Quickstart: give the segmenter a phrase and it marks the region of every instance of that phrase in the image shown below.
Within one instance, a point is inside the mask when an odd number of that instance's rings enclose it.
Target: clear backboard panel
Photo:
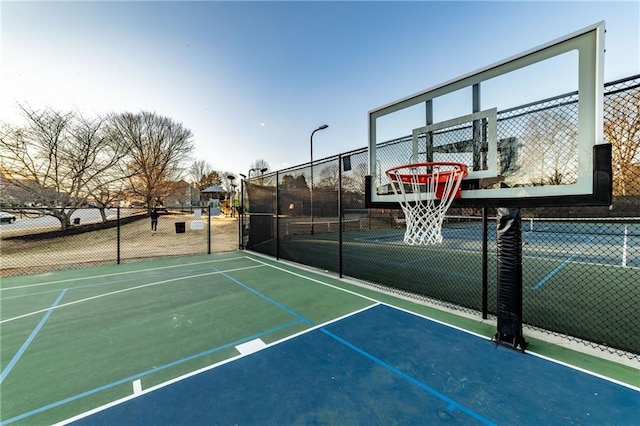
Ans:
[[[484,68],[373,110],[369,112],[369,176],[367,180],[367,200],[370,207],[397,206],[397,200],[385,171],[401,165],[422,162],[456,162],[466,164],[469,173],[462,184],[462,196],[453,203],[460,206],[528,206],[580,204],[585,205],[608,204],[610,199],[610,147],[602,145],[603,89],[604,21],[582,30]]]

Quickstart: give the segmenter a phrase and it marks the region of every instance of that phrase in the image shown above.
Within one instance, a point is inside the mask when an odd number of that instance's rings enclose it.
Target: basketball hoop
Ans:
[[[461,194],[461,181],[468,173],[466,165],[461,163],[447,162],[425,162],[409,164],[389,169],[385,172],[391,180],[391,185],[397,197],[405,215],[406,227],[404,242],[410,245],[427,245],[441,243],[442,239],[441,229],[444,216],[454,198],[459,198]]]

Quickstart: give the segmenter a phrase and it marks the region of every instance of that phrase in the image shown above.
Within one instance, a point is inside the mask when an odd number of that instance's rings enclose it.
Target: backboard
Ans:
[[[611,198],[611,153],[609,144],[603,144],[603,68],[605,22],[601,22],[481,69],[370,111],[369,116],[369,172],[366,188],[367,207],[398,207],[398,201],[385,170],[405,164],[423,162],[457,162],[467,165],[469,175],[462,181],[462,193],[452,206],[484,206],[517,207],[560,205],[609,205]]]

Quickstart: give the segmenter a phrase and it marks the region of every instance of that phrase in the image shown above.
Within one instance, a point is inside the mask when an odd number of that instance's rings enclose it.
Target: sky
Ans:
[[[36,108],[50,107],[59,110],[77,110],[86,115],[128,112],[151,111],[179,122],[193,133],[194,159],[207,161],[214,170],[245,174],[258,159],[268,162],[271,172],[310,162],[310,134],[322,124],[330,126],[313,136],[313,160],[367,146],[369,111],[602,21],[606,21],[605,83],[640,73],[640,2],[510,1],[420,1],[400,2],[334,1],[234,2],[108,1],[0,1],[0,120],[20,124],[17,102]]]

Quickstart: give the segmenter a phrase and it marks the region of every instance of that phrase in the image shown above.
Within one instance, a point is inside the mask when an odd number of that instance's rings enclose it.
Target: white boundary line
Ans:
[[[151,268],[138,270],[126,271],[100,275],[94,275],[87,277],[72,278],[63,280],[40,283],[33,284],[22,286],[4,288],[0,288],[0,291],[15,290],[33,287],[72,282],[74,281],[93,280],[99,278],[130,274],[137,274],[143,272],[155,271],[172,268],[186,267],[203,264],[243,259],[245,257],[234,257],[234,258],[210,260],[199,262],[189,263]]]
[[[542,355],[532,351],[526,351],[525,354],[530,354],[543,359],[599,378],[640,392],[640,388],[634,386],[594,372]],[[482,339],[491,342],[491,338],[485,336],[445,322],[399,307],[383,302],[378,301],[378,303],[425,319],[460,331]],[[313,279],[279,267],[274,266],[264,262],[255,260],[263,264],[285,272],[291,273],[293,275],[305,278],[352,294],[358,294],[354,292]],[[374,299],[360,295],[370,300],[376,300]]]
[[[626,224],[624,230],[623,244],[622,253],[621,266],[623,267],[627,267],[627,257],[628,237],[628,227]]]
[[[318,325],[309,328],[271,343],[251,353],[241,354],[213,364],[183,375],[130,395],[80,414],[53,425],[55,426],[66,425],[112,407],[178,382],[219,367],[245,357],[288,341],[349,317],[354,316],[380,305],[387,306],[394,309],[455,329],[490,342],[490,339],[485,336],[464,329],[403,308],[398,307],[382,302],[378,302],[371,305]],[[618,381],[560,361],[552,359],[534,352],[527,351],[526,354],[530,354],[537,357],[590,375],[628,388],[632,390],[640,392],[640,388],[624,383]],[[289,272],[296,276],[300,276],[293,272],[284,270],[284,272]],[[318,282],[317,280],[302,276],[302,277]],[[331,287],[336,287],[329,284],[320,282]],[[347,290],[341,289],[349,293],[352,293]],[[281,270],[282,268],[274,267]]]
[[[261,351],[308,333],[343,319],[353,316],[377,306],[382,305],[452,328],[482,339],[490,343],[491,339],[485,336],[445,322],[396,306],[386,303],[350,290],[344,289],[317,279],[310,277],[252,258],[252,256],[263,257],[262,255],[251,253],[251,257],[246,254],[245,258],[260,263],[255,267],[265,266],[344,292],[361,297],[374,303],[366,307],[318,325],[309,328],[271,343],[260,349],[257,352]],[[65,425],[130,400],[191,377],[256,353],[256,352],[246,354],[241,354],[175,378],[128,396],[109,403],[55,424],[54,426]],[[530,351],[524,353],[529,354],[566,367],[639,392],[640,388],[561,361]],[[315,274],[319,272],[294,265],[289,266],[308,271]],[[216,272],[216,273],[233,272],[234,270]],[[331,277],[341,281],[348,282],[339,278]],[[249,269],[242,268],[236,270]],[[265,256],[265,259],[271,259]]]
[[[347,293],[369,300],[377,303],[381,303],[380,301],[370,297],[360,294],[356,292],[339,287],[322,281],[317,279],[313,278],[300,274],[288,270],[253,258],[247,256],[246,258],[255,262],[257,262],[263,266],[267,266],[274,269],[279,270],[306,280],[314,282]],[[310,272],[318,273],[314,271]]]
[[[45,312],[50,310],[57,309],[97,299],[113,295],[144,288],[168,283],[178,281],[201,277],[206,276],[222,274],[232,272],[257,268],[264,266],[262,265],[256,265],[241,268],[237,268],[223,271],[216,271],[199,274],[178,277],[160,281],[153,282],[141,285],[105,293],[74,301],[52,307],[39,310],[14,317],[0,320],[0,324],[2,324],[34,315]]]
[[[634,386],[617,380],[582,368],[568,363],[551,358],[533,351],[527,350],[524,355],[529,354],[537,357],[581,372],[631,389],[640,392],[640,388]],[[449,324],[409,310],[384,303],[382,304],[390,307],[437,323],[472,335],[478,337],[491,343],[491,338],[459,327],[454,325]]]
[[[66,425],[112,407],[178,382],[221,366],[265,350],[328,325],[341,320],[358,314],[379,305],[379,303],[375,303],[366,307],[331,320],[314,326],[273,342],[255,352],[244,354],[240,354],[235,356],[199,369],[143,390],[95,408],[84,413],[79,414],[73,417],[54,424],[53,426],[57,426]]]
[[[535,352],[528,349],[524,354],[530,354],[546,360],[602,379],[640,392],[640,388],[634,386],[617,380],[582,368]],[[394,308],[452,328],[486,340],[491,342],[491,338],[439,320],[393,305],[380,301],[376,301],[380,304]],[[359,295],[358,293],[325,283],[296,273],[264,262],[259,262],[279,270],[316,282],[353,294]],[[296,265],[289,265],[299,269],[308,270],[313,273],[319,274],[319,272],[304,268],[299,267]],[[346,280],[335,277],[331,277],[335,279],[358,286],[363,286],[355,283],[351,283]],[[634,366],[619,362],[608,360],[618,364],[628,366],[634,368]],[[402,299],[411,301],[418,304],[419,300],[407,299]],[[375,299],[360,295],[360,296],[376,302]],[[568,349],[578,353],[582,352],[572,349]],[[390,296],[399,297],[398,295],[390,294]],[[260,253],[255,255],[263,257]],[[371,291],[381,291],[373,289]],[[428,306],[436,309],[436,307]]]
[[[606,381],[611,382],[630,389],[635,391],[640,392],[640,388],[627,383],[622,382],[612,378],[605,376],[599,374],[565,362],[548,357],[547,356],[530,351],[527,351],[527,353],[550,362],[555,363],[574,370],[602,379]]]

